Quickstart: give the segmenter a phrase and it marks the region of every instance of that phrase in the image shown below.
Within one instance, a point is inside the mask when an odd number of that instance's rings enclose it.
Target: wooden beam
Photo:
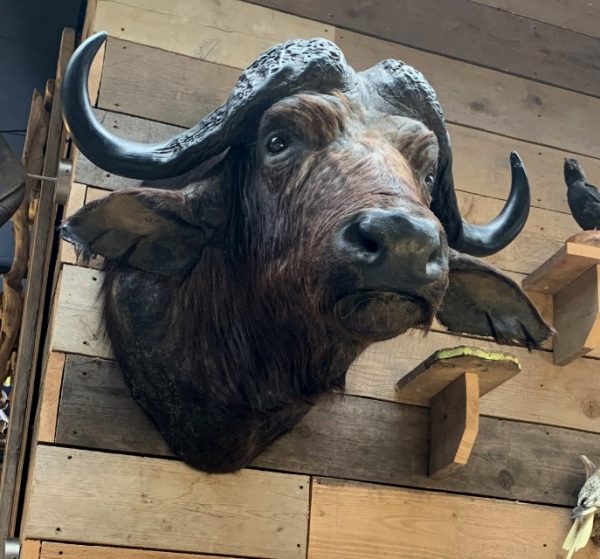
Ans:
[[[306,548],[309,494],[309,478],[305,476],[246,470],[227,475],[208,475],[175,461],[94,452],[40,445],[37,450],[27,517],[24,522],[25,538],[60,539],[67,542],[136,547],[173,551],[199,552],[283,559],[300,559],[306,556]]]
[[[75,182],[72,183],[68,200],[64,210],[63,216],[64,220],[72,215],[84,205],[85,199],[86,185]],[[62,263],[77,264],[77,256],[73,245],[61,239],[60,244],[60,260]]]
[[[599,446],[599,435],[574,430],[480,417],[480,435],[468,464],[450,478],[439,480],[428,479],[429,437],[429,411],[424,408],[349,396],[332,395],[324,397],[292,431],[279,439],[254,462],[254,467],[283,471],[354,479],[394,485],[411,486],[571,506],[584,477],[577,456]],[[68,354],[66,362],[56,438],[56,444],[156,456],[171,456],[170,451],[154,425],[132,398],[118,367],[114,362]],[[521,397],[531,405],[532,398],[526,394]],[[600,459],[600,454],[590,459]]]
[[[15,378],[19,379],[12,394],[13,404],[0,486],[0,539],[12,535],[15,527],[21,480],[28,437],[28,424],[31,414],[32,398],[36,377],[36,366],[41,340],[50,252],[52,246],[56,211],[54,196],[54,183],[43,180],[33,232],[33,237],[27,288],[25,296],[23,320],[23,329],[20,337]],[[64,139],[60,98],[60,87],[67,62],[74,48],[75,32],[71,28],[63,31],[58,60],[56,78],[56,90],[54,94],[48,129],[48,138],[43,169],[43,176],[56,176],[59,160],[64,148]]]
[[[43,390],[41,393],[40,412],[37,434],[37,442],[54,442],[58,415],[59,402],[65,361],[65,353],[53,352],[49,356],[45,373],[43,380]]]
[[[561,545],[570,527],[569,510],[565,509],[452,495],[356,484],[345,484],[317,478],[313,483],[311,514],[311,524],[308,559],[328,559],[341,556],[347,559],[371,559],[375,557],[390,559],[429,559],[433,558],[460,559],[480,557],[544,559],[563,556]],[[576,559],[591,559],[598,557],[598,551],[591,545],[578,555]]]
[[[486,415],[548,424],[598,432],[600,428],[598,421],[600,404],[588,388],[596,382],[598,361],[589,359],[567,369],[552,367],[552,353],[515,348],[513,352],[521,362],[526,375],[519,375],[482,399],[482,413]],[[473,339],[435,332],[424,337],[422,333],[412,332],[385,342],[373,345],[352,365],[347,378],[347,391],[352,394],[408,403],[416,403],[396,393],[395,386],[400,376],[415,368],[418,364],[439,348],[460,345],[472,345]],[[106,358],[112,358],[112,351],[102,331],[98,290],[102,280],[102,272],[78,267],[64,266],[52,344],[53,350]],[[498,351],[498,344],[481,339],[477,344],[487,350]]]
[[[599,96],[600,69],[590,65],[591,54],[600,51],[600,39],[579,34],[556,26],[533,20],[466,0],[445,0],[442,4],[436,0],[379,0],[366,4],[359,1],[331,0],[327,3],[316,0],[304,0],[290,3],[285,0],[250,0],[255,4],[284,11],[346,29],[396,42],[426,51],[433,52],[486,67],[591,95]]]
[[[41,552],[39,559],[236,559],[232,557],[208,555],[202,555],[183,553],[154,551],[138,549],[98,546],[90,546],[52,542],[43,542]]]
[[[40,559],[41,543],[39,540],[26,540],[22,542],[20,559]]]

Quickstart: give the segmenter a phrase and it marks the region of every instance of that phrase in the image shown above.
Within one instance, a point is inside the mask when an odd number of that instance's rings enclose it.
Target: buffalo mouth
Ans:
[[[334,316],[344,330],[357,337],[371,341],[380,341],[400,335],[409,329],[419,326],[429,327],[435,315],[435,310],[438,305],[420,296],[399,292],[379,290],[360,290],[350,294],[340,297],[335,303],[333,308]]]

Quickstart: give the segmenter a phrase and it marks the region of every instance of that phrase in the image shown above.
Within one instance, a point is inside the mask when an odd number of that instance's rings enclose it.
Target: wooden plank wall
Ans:
[[[131,399],[101,328],[97,294],[102,278],[100,258],[83,267],[71,247],[61,246],[62,273],[53,320],[53,339],[36,427],[37,438],[22,525],[26,559],[213,559],[217,557],[274,559],[471,558],[557,558],[569,525],[569,511],[584,477],[577,456],[584,453],[600,463],[600,362],[592,355],[563,368],[553,367],[550,351],[517,350],[524,372],[481,400],[481,429],[469,464],[457,474],[439,481],[427,478],[428,411],[399,398],[394,389],[397,380],[436,349],[475,341],[450,335],[437,325],[426,338],[417,332],[373,346],[351,367],[346,395],[325,396],[294,430],[276,442],[246,470],[225,476],[208,476],[176,462],[154,426]],[[532,182],[533,206],[528,224],[516,243],[489,259],[519,281],[555,251],[564,239],[579,230],[569,214],[562,174],[562,158],[576,156],[600,181],[600,10],[587,1],[497,0],[262,1],[212,0],[99,0],[89,3],[86,30],[108,30],[110,37],[89,86],[101,121],[124,138],[154,141],[192,124],[223,101],[243,68],[270,45],[290,38],[323,36],[336,41],[357,70],[388,57],[403,59],[423,71],[438,91],[453,137],[458,193],[463,215],[474,222],[488,221],[500,209],[509,187],[508,153],[515,148],[524,158]],[[139,183],[101,171],[79,154],[67,214],[113,190]],[[576,557],[599,557],[600,551],[590,547]],[[536,300],[548,314],[548,300]],[[482,347],[493,347],[488,340],[476,340]]]

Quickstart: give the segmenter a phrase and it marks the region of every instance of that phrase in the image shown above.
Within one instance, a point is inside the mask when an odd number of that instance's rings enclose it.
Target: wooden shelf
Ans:
[[[491,352],[471,347],[462,346],[437,351],[397,382],[398,392],[420,405],[428,405],[431,409],[431,424],[429,476],[439,478],[448,475],[468,462],[479,428],[479,398],[505,382],[520,372],[521,368],[517,358],[512,355],[501,352]]]
[[[553,296],[553,324],[557,332],[554,342],[554,353],[553,360],[556,365],[565,365],[597,348],[600,348],[600,231],[585,231],[568,239],[563,247],[542,265],[522,281],[524,290],[531,293],[535,292]]]

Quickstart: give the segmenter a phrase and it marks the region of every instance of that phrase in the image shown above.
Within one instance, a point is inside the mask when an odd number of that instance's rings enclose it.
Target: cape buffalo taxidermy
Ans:
[[[62,235],[84,253],[105,256],[104,321],[116,357],[135,398],[152,418],[175,453],[191,465],[210,472],[228,472],[244,467],[273,441],[296,424],[322,392],[343,387],[348,366],[371,344],[429,324],[435,316],[452,331],[495,337],[498,342],[537,346],[552,333],[520,288],[499,271],[469,255],[484,256],[499,251],[518,235],[528,216],[530,196],[526,173],[517,154],[511,154],[512,188],[503,211],[487,225],[472,225],[461,219],[454,190],[450,141],[436,93],[417,70],[397,60],[386,60],[365,71],[355,73],[337,47],[325,39],[295,40],[270,48],[245,70],[225,103],[193,127],[161,143],[149,145],[118,139],[100,125],[88,101],[87,82],[91,61],[107,36],[100,32],[84,42],[71,59],[62,90],[65,119],[73,140],[87,158],[110,173],[151,181],[147,187],[124,189],[87,205],[63,224]]]

